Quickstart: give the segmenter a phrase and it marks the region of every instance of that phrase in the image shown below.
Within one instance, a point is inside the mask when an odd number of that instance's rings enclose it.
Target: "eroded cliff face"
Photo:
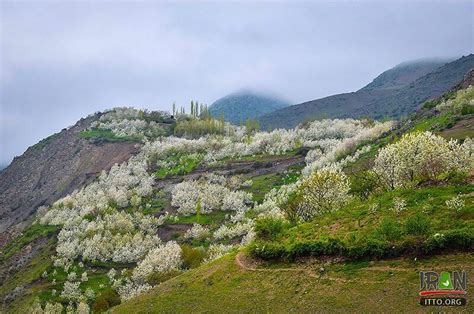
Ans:
[[[75,125],[43,140],[37,144],[28,148],[24,154],[15,158],[9,166],[0,172],[0,232],[4,232],[7,228],[31,217],[40,205],[48,205],[78,188],[94,180],[102,170],[108,170],[116,163],[120,163],[127,160],[139,151],[141,144],[133,142],[99,142],[79,137],[80,132],[86,129],[99,115],[95,115],[78,121]]]

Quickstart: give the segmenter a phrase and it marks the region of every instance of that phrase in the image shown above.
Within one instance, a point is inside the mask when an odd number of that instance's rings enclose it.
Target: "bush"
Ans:
[[[159,284],[179,275],[182,272],[178,270],[170,270],[172,271],[164,272],[155,272],[151,274],[147,277],[147,283],[153,286]]]
[[[390,258],[400,256],[404,254],[419,253],[431,254],[448,249],[466,251],[472,251],[474,248],[474,230],[468,228],[452,230],[443,234],[438,233],[430,237],[425,242],[413,241],[415,239],[406,239],[395,246],[387,239],[396,239],[400,237],[401,231],[394,219],[386,219],[380,226],[378,232],[371,236],[361,238],[356,244],[350,245],[338,239],[331,238],[309,241],[299,241],[286,245],[286,246],[280,242],[269,242],[259,241],[250,246],[250,254],[255,257],[261,258],[265,260],[292,260],[303,257],[310,256],[320,257],[323,256],[343,256],[349,259],[382,258]]]
[[[431,109],[435,107],[438,103],[438,101],[432,100],[428,100],[430,101],[426,101],[423,105],[423,108],[426,109]]]
[[[443,233],[437,233],[431,236],[425,241],[424,245],[424,249],[425,253],[432,253],[443,250],[447,249],[451,249],[464,250],[470,251],[474,250],[474,229],[465,228],[463,229],[459,229],[451,230],[447,232]]]
[[[189,269],[198,267],[206,257],[206,254],[204,250],[200,248],[194,248],[191,246],[187,244],[183,244],[182,246],[181,244],[182,254],[183,266],[185,269]]]
[[[261,239],[268,240],[274,239],[282,234],[284,230],[288,227],[287,223],[280,219],[268,218],[257,219],[254,228],[257,238]]]
[[[108,309],[112,307],[120,304],[121,302],[119,294],[114,290],[109,288],[101,293],[97,298],[92,306],[92,309],[94,313],[99,313],[107,311]]]
[[[351,179],[351,184],[350,193],[355,195],[359,197],[360,199],[365,200],[369,197],[372,192],[376,190],[379,185],[379,180],[376,174],[372,171],[365,171],[360,174],[354,175]]]
[[[427,234],[430,228],[430,222],[428,218],[424,215],[420,213],[417,214],[409,217],[408,217],[405,222],[405,230],[407,234],[418,236]]]
[[[288,197],[286,201],[281,207],[282,210],[285,216],[290,222],[295,223],[299,220],[300,216],[299,215],[299,209],[300,205],[303,200],[302,194],[298,191],[294,191],[294,192],[289,193]]]
[[[344,244],[338,239],[329,238],[315,241],[311,241],[297,242],[293,244],[289,247],[287,252],[286,257],[292,260],[299,257],[310,256],[335,255],[341,255],[344,248]]]
[[[380,225],[377,229],[376,232],[381,238],[385,240],[392,241],[400,239],[402,233],[398,223],[396,220],[389,218],[384,218]]]
[[[256,242],[250,246],[249,251],[252,256],[260,258],[267,260],[276,260],[281,259],[285,257],[287,252],[284,246],[279,243],[269,242]]]
[[[349,198],[349,183],[346,175],[339,168],[331,168],[327,167],[319,170],[302,182],[295,193],[297,193],[294,199],[298,200],[298,214],[301,219],[306,221],[311,219],[315,216],[322,213],[336,211],[346,204]]]
[[[384,257],[387,253],[390,246],[388,242],[369,237],[366,241],[349,247],[345,248],[345,255],[353,259],[360,259],[368,257],[379,258]]]
[[[402,187],[414,187],[418,182],[433,181],[438,181],[442,175],[452,172],[468,172],[470,167],[470,147],[469,143],[460,145],[455,142],[449,142],[445,139],[429,132],[423,132],[421,133],[410,133],[406,134],[397,142],[380,149],[374,163],[374,170],[381,179],[381,183],[388,189],[391,190]]]
[[[474,107],[473,105],[465,104],[464,104],[461,109],[461,114],[463,115],[474,114]]]

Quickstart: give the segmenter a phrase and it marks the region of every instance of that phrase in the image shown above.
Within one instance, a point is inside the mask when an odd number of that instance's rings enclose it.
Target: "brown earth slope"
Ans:
[[[37,144],[27,149],[23,155],[15,158],[9,166],[0,172],[0,232],[4,232],[9,227],[29,218],[36,211],[39,206],[49,204],[91,181],[103,170],[107,170],[116,163],[120,163],[128,159],[139,150],[140,144],[129,142],[95,142],[80,137],[79,133],[87,128],[93,120],[97,119],[97,115],[80,120],[73,126],[43,140]]]

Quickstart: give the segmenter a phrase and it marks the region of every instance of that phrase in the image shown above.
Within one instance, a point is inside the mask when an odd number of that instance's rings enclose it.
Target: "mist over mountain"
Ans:
[[[245,90],[237,92],[228,95],[215,101],[209,108],[211,115],[215,117],[219,117],[223,114],[225,120],[235,124],[237,124],[248,119],[253,119],[264,114],[292,105],[287,101],[271,95],[249,90]]]
[[[387,118],[398,118],[409,114],[416,110],[426,100],[440,96],[462,80],[465,74],[474,67],[474,55],[471,54],[445,64],[441,61],[420,61],[403,63],[381,74],[366,86],[355,92],[343,93],[298,104],[263,115],[258,120],[263,128],[291,128],[306,120],[318,118],[348,118],[371,117],[376,119]]]
[[[456,59],[455,57],[450,59],[423,59],[404,62],[384,72],[378,76],[370,83],[358,91],[366,90],[385,89],[394,89],[401,88],[419,78]]]

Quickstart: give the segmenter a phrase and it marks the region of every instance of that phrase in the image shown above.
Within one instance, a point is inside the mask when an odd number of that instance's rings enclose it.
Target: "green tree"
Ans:
[[[199,224],[201,221],[201,215],[202,207],[202,203],[200,198],[198,198],[196,206],[196,220]]]

